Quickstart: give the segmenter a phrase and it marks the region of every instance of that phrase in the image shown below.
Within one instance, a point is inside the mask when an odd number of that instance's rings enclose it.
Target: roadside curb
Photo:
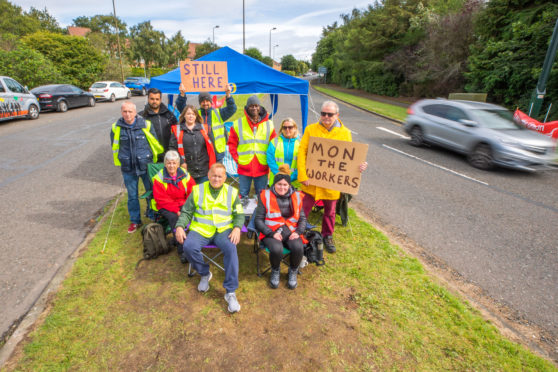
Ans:
[[[344,103],[350,106],[361,110],[375,115],[391,121],[400,125],[404,125],[404,122],[378,113],[361,107],[347,101],[340,99],[336,97],[320,91],[316,89],[310,83],[310,87],[316,92]]]
[[[83,240],[67,258],[65,262],[60,266],[47,285],[26,313],[22,316],[21,320],[0,350],[0,367],[3,367],[7,361],[11,358],[15,350],[19,344],[26,336],[35,324],[48,305],[50,296],[58,292],[64,280],[73,267],[75,262],[80,256],[83,249],[86,248],[96,235],[102,225],[110,214],[103,211],[106,206],[111,206],[119,200],[124,191],[122,189],[118,194],[105,204],[101,210],[102,216],[89,231]]]

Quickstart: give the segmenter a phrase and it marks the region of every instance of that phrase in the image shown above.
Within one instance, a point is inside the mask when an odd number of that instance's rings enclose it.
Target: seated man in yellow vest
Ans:
[[[209,270],[209,264],[205,263],[201,251],[202,247],[211,243],[215,245],[223,252],[225,273],[225,279],[223,285],[226,291],[225,298],[228,304],[228,311],[232,313],[240,311],[240,306],[236,298],[235,292],[238,287],[238,275],[239,267],[236,246],[240,240],[240,234],[245,218],[237,189],[224,183],[227,177],[224,165],[220,163],[214,163],[210,168],[208,173],[209,181],[196,185],[182,208],[180,216],[176,224],[176,240],[183,245],[183,258],[188,260],[201,277],[197,290],[204,292],[208,291],[212,274]],[[187,238],[184,229],[190,223],[189,232]]]

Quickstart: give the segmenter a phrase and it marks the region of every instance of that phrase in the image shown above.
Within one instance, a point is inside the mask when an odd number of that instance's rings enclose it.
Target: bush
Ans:
[[[292,76],[296,76],[295,71],[289,70],[282,70],[280,71],[288,75]]]

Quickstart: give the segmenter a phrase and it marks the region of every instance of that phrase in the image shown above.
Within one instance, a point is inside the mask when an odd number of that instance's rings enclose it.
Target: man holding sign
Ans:
[[[309,216],[312,208],[317,200],[322,200],[324,207],[324,213],[322,223],[322,234],[324,238],[325,249],[330,253],[336,252],[332,237],[334,232],[336,203],[340,196],[340,191],[318,186],[311,184],[313,180],[309,176],[309,171],[314,175],[320,169],[307,169],[307,161],[312,155],[309,147],[310,137],[331,139],[352,142],[352,136],[350,131],[339,119],[339,107],[334,101],[327,101],[322,104],[320,115],[320,121],[310,125],[306,128],[300,143],[298,157],[298,180],[301,184],[301,189],[304,193],[303,208],[305,215]],[[367,168],[367,162],[363,161],[358,168],[361,173]],[[328,168],[325,164],[322,168]]]

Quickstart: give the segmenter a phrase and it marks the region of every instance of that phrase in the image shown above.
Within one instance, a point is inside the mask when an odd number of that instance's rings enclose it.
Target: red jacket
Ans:
[[[162,183],[156,179],[153,179],[153,196],[156,202],[157,209],[165,209],[171,212],[175,213],[179,212],[188,197],[192,191],[192,189],[196,184],[192,176],[190,177],[187,183],[187,189],[185,189],[182,182],[177,182],[178,188],[171,183],[166,182],[165,178]]]
[[[254,156],[251,162],[246,165],[242,165],[238,164],[238,152],[237,150],[239,138],[233,126],[230,131],[228,143],[229,151],[232,157],[238,165],[238,174],[251,177],[257,177],[269,174],[269,166],[260,164],[256,156]],[[269,114],[262,115],[262,119],[257,123],[253,123],[245,109],[244,113],[249,124],[252,130],[261,124],[266,122],[268,120]],[[273,140],[277,135],[274,128],[269,139]]]

